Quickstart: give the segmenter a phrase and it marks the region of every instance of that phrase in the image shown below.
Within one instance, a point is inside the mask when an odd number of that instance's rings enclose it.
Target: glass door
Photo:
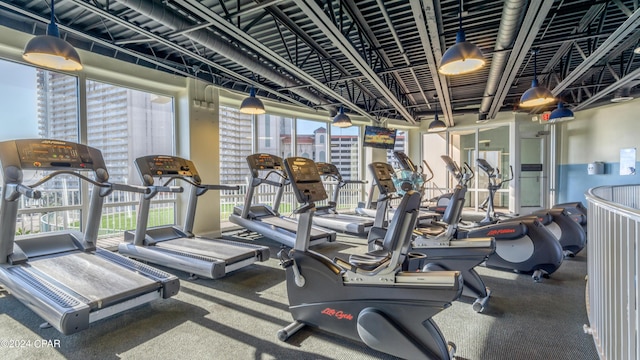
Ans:
[[[520,140],[520,168],[519,175],[520,207],[519,214],[528,214],[534,211],[547,207],[545,194],[545,189],[547,186],[547,178],[545,164],[545,138],[541,136],[539,137],[522,137]]]

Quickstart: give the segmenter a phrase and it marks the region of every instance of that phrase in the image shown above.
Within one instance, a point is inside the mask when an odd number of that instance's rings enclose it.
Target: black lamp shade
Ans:
[[[532,82],[532,87],[523,93],[520,100],[520,107],[534,107],[549,104],[555,101],[555,97],[547,88],[543,86],[539,86],[536,78]]]

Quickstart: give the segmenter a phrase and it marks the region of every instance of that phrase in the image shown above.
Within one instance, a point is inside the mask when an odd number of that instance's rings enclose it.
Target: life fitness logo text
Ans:
[[[517,231],[514,229],[495,229],[493,230],[492,230],[487,233],[487,236],[491,236],[498,235],[515,233]]]
[[[353,320],[353,316],[352,314],[348,314],[338,310],[330,308],[326,308],[320,313],[342,320],[342,319],[349,320]]]

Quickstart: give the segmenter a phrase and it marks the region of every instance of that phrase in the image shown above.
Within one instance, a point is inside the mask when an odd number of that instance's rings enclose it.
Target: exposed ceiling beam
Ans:
[[[351,110],[356,112],[370,119],[375,119],[371,115],[354,103],[340,93],[335,91],[301,69],[287,61],[274,51],[215,13],[198,1],[192,0],[174,0],[175,3],[190,11],[224,32],[238,42],[247,45],[253,49],[258,50],[262,56],[280,66],[295,76],[311,85],[316,89],[340,101]]]
[[[585,101],[580,104],[573,109],[577,111],[584,109],[588,106],[618,89],[623,87],[631,82],[636,81],[640,76],[640,68],[637,69],[623,77],[622,78],[601,91],[595,94]]]
[[[63,31],[88,40],[92,42],[133,57],[150,63],[160,68],[188,77],[193,77],[193,74],[179,69],[175,66],[169,65],[167,63],[145,54],[141,54],[135,51],[121,47],[115,44],[96,37],[90,36],[83,32],[67,26],[63,24],[57,23],[56,25]],[[16,6],[4,2],[0,2],[0,6],[37,21],[46,24],[50,21],[50,17],[37,15]]]
[[[437,63],[442,56],[442,52],[438,29],[439,19],[436,15],[434,4],[432,0],[425,0],[424,3],[419,0],[410,0],[413,16],[418,30],[425,55],[427,59],[429,71],[433,79],[434,85],[443,114],[445,123],[450,127],[454,126],[450,93],[446,77],[438,72]]]
[[[348,40],[333,23],[320,7],[313,1],[309,2],[302,0],[293,0],[296,4],[309,18],[332,42],[334,46],[341,51],[371,83],[407,122],[411,124],[416,124],[416,122],[411,114],[374,71],[366,62]]]
[[[281,93],[276,90],[266,87],[254,80],[241,75],[234,72],[198,54],[180,46],[154,33],[143,29],[120,18],[104,10],[100,9],[81,0],[69,0],[73,3],[91,12],[142,35],[152,40],[162,44],[178,52],[198,60],[203,63],[212,67],[230,76],[246,83],[254,86],[292,103],[307,107],[307,105],[295,99]],[[88,35],[81,34],[85,39]]]
[[[622,24],[592,53],[580,64],[557,85],[551,91],[554,95],[558,95],[566,88],[579,79],[599,61],[605,57],[607,53],[625,39],[627,35],[634,31],[640,24],[640,8],[635,10],[631,16]]]

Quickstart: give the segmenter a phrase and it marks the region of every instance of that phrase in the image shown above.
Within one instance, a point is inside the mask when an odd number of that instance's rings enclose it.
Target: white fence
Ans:
[[[638,285],[640,244],[638,238],[640,231],[640,185],[625,185],[623,186],[607,186],[590,189],[586,195],[588,202],[588,278],[586,296],[590,326],[585,326],[585,331],[592,334],[601,359],[613,360],[624,359],[640,359],[640,345],[638,329],[640,322],[638,307],[640,296]]]
[[[363,201],[365,195],[364,184],[347,184],[340,190],[337,208],[339,211],[344,210],[349,210],[353,211],[356,207],[359,201]],[[229,216],[233,211],[234,206],[243,204],[247,188],[247,184],[238,184],[241,190],[235,191],[229,191],[225,190],[220,193],[220,214],[222,222],[227,221]],[[289,215],[299,206],[294,195],[291,191],[289,185],[285,188],[279,209],[273,209],[285,216]],[[258,203],[270,205],[273,204],[277,189],[271,186],[261,186],[255,190],[253,203]],[[330,199],[331,199],[337,182],[325,182],[325,188]],[[325,201],[317,204],[318,206],[325,205]]]

